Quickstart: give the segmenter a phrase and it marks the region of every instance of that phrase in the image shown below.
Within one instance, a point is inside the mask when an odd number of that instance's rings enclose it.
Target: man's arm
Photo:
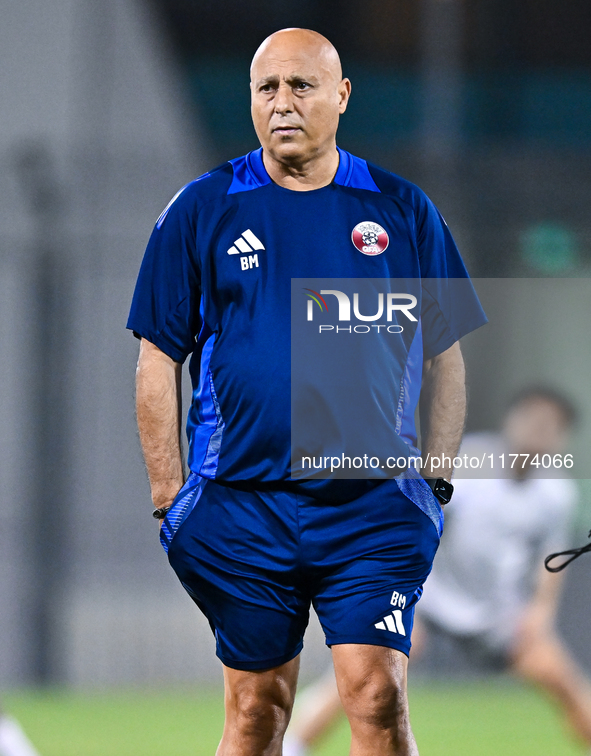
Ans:
[[[422,386],[420,400],[420,415],[422,444],[423,476],[431,478],[443,477],[450,480],[453,469],[451,460],[457,455],[460,444],[465,421],[466,407],[465,370],[459,342],[455,342],[450,348],[424,363]],[[439,457],[440,462],[443,454],[450,459],[450,464],[433,468],[430,463],[432,457]]]
[[[152,499],[155,507],[162,507],[170,505],[183,484],[183,468],[180,439],[181,419],[181,364],[176,362],[147,340],[142,338],[136,374],[136,406],[139,434],[150,483]]]
[[[559,603],[564,574],[548,573],[542,564],[538,571],[536,589],[530,601],[524,609],[520,625],[519,639],[529,641],[539,635],[546,635],[554,632],[554,625]]]

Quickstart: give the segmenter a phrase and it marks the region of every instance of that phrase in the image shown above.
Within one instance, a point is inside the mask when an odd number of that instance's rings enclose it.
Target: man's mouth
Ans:
[[[298,126],[281,126],[279,127],[272,128],[272,132],[282,135],[291,135],[301,130]]]

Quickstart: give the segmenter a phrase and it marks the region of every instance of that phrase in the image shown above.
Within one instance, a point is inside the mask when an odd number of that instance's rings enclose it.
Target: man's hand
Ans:
[[[455,342],[449,349],[424,363],[422,387],[420,399],[420,415],[422,442],[423,476],[430,478],[445,478],[450,481],[453,470],[452,462],[459,449],[464,426],[466,409],[465,370],[459,342]],[[438,457],[440,461],[444,456],[446,464],[438,467],[431,466],[432,457]],[[425,462],[429,454],[429,462]]]
[[[181,365],[173,360],[147,340],[142,338],[136,374],[136,409],[139,434],[150,483],[152,500],[155,507],[161,507],[170,505],[183,484],[183,470],[180,439],[181,417]]]

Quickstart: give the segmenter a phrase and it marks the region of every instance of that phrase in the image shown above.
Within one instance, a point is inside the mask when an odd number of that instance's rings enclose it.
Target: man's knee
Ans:
[[[283,733],[287,727],[291,713],[291,703],[284,699],[271,695],[267,692],[244,692],[238,695],[234,704],[235,725],[242,735],[247,737],[264,733],[271,739]]]
[[[389,729],[397,727],[408,714],[408,708],[405,679],[392,673],[391,669],[373,671],[369,674],[354,680],[349,680],[341,691],[342,702],[349,719],[380,729]]]
[[[284,733],[290,718],[295,692],[295,685],[297,678],[297,664],[259,673],[242,673],[226,669],[226,711],[231,729],[247,738],[251,737],[271,741]]]

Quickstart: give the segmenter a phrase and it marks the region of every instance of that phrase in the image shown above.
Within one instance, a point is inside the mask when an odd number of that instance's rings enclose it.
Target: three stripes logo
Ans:
[[[235,255],[239,254],[244,256],[240,256],[241,269],[246,270],[259,266],[258,254],[249,254],[258,251],[265,251],[264,245],[250,229],[246,229],[227,251],[228,255]]]
[[[398,609],[392,611],[391,614],[386,615],[383,619],[384,620],[374,624],[375,629],[387,631],[405,636],[407,635],[402,620],[402,611]]]
[[[406,631],[402,619],[402,609],[404,609],[407,603],[406,596],[394,590],[390,602],[394,607],[399,607],[383,618],[383,620],[375,623],[374,627],[377,629],[391,632],[406,636]]]

